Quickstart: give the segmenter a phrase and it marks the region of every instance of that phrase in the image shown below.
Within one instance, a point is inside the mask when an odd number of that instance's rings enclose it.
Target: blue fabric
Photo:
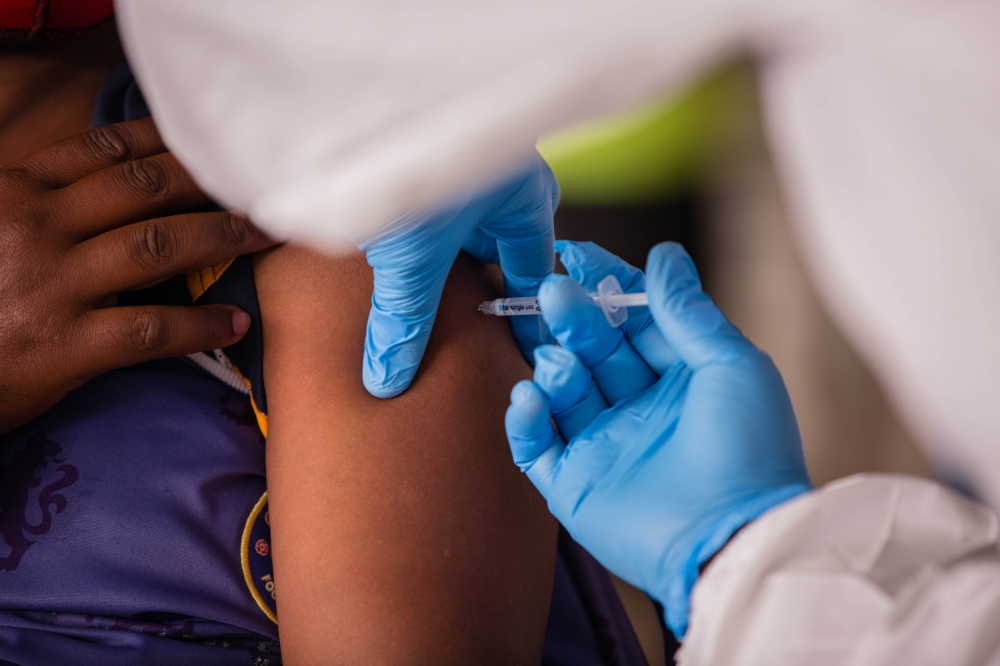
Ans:
[[[149,363],[99,376],[73,392],[44,415],[0,440],[0,609],[0,658],[19,664],[277,664],[277,627],[254,602],[243,576],[239,554],[245,521],[264,491],[264,443],[248,399],[179,360]]]

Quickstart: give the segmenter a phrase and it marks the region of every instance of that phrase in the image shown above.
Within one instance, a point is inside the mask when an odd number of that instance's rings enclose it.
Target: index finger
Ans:
[[[503,275],[505,292],[508,297],[536,295],[544,278],[553,272],[555,265],[553,218],[554,203],[558,196],[558,186],[548,165],[538,156],[536,163],[513,183],[496,191],[504,199],[480,228],[482,232],[496,240],[496,252]],[[552,338],[541,320],[530,317],[512,319],[511,326],[518,344],[525,357],[530,359],[532,350],[539,345],[551,342]]]
[[[137,159],[167,151],[152,118],[143,118],[102,127],[61,140],[43,148],[8,166],[24,174],[31,183],[46,189],[61,188],[100,170]]]
[[[367,327],[362,375],[365,387],[374,396],[384,398],[395,397],[408,388],[418,369],[431,333],[446,280],[459,250],[447,248],[434,248],[434,239],[423,238],[400,253],[393,245],[380,245],[368,249],[366,256],[374,277],[372,301]]]
[[[655,383],[658,377],[632,346],[620,329],[611,327],[601,311],[578,283],[568,276],[552,275],[544,281],[538,295],[544,319],[562,347],[575,353],[589,369],[601,392],[610,404],[639,393]]]
[[[592,242],[578,242],[561,240],[554,243],[566,271],[589,292],[596,292],[598,283],[608,275],[613,275],[621,285],[625,293],[642,292],[646,290],[645,277],[642,271]],[[658,375],[662,375],[681,359],[663,336],[646,307],[629,308],[628,318],[620,328],[626,338],[645,361]]]
[[[481,225],[482,232],[496,240],[497,257],[504,276],[508,296],[534,295],[543,279],[555,269],[553,201],[558,188],[552,169],[538,156],[536,163],[514,180],[499,188],[485,200],[491,205],[496,197],[503,197]]]

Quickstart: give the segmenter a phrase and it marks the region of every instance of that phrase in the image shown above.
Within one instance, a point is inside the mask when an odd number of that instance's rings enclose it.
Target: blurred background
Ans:
[[[749,339],[772,356],[786,383],[800,424],[809,474],[816,485],[861,471],[900,472],[929,476],[929,465],[891,410],[874,376],[833,324],[819,300],[800,257],[765,142],[752,64],[737,61],[715,72],[681,94],[662,99],[627,114],[590,123],[541,140],[537,147],[552,167],[562,188],[562,200],[556,216],[556,238],[593,241],[642,268],[650,247],[668,239],[682,243],[692,255],[707,292]],[[663,643],[653,607],[645,595],[619,580],[616,584],[651,666],[664,664]]]

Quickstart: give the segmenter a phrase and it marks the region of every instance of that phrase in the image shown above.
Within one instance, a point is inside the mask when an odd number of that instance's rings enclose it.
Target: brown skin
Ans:
[[[187,173],[166,150],[151,120],[135,121],[63,139],[88,127],[101,80],[122,57],[112,22],[85,37],[17,52],[0,52],[0,217],[0,368],[0,433],[7,432],[37,416],[88,379],[109,370],[147,360],[228,346],[242,337],[249,324],[245,314],[230,306],[112,308],[119,293],[153,285],[177,273],[204,267],[274,245],[244,219],[227,212],[166,216],[208,202]]]
[[[97,93],[105,77],[124,58],[113,20],[109,21],[80,37],[52,40],[18,48],[9,45],[0,47],[0,166],[6,165],[60,139],[89,130]]]
[[[552,586],[557,526],[537,492],[511,461],[502,423],[511,386],[530,375],[504,320],[476,315],[479,302],[499,296],[481,267],[463,254],[453,267],[420,373],[408,391],[392,400],[375,399],[363,388],[360,369],[372,286],[372,272],[361,255],[331,259],[288,245],[258,256],[256,273],[263,318],[269,417],[267,463],[274,564],[283,659],[290,666],[313,664],[539,664]]]

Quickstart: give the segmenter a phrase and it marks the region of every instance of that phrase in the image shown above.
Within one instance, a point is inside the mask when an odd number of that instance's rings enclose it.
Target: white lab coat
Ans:
[[[1000,506],[1000,5],[992,0],[451,0],[118,0],[118,18],[127,51],[167,142],[208,192],[273,232],[334,249],[367,234],[401,212],[432,205],[515,167],[544,133],[657,96],[733,54],[748,54],[758,61],[768,136],[804,255],[826,305],[874,370],[939,471],[969,486],[994,510]],[[711,565],[694,590],[692,619],[681,657],[682,664],[1000,664],[1000,564],[995,513],[932,482],[885,476],[849,478],[776,509],[742,531]]]

